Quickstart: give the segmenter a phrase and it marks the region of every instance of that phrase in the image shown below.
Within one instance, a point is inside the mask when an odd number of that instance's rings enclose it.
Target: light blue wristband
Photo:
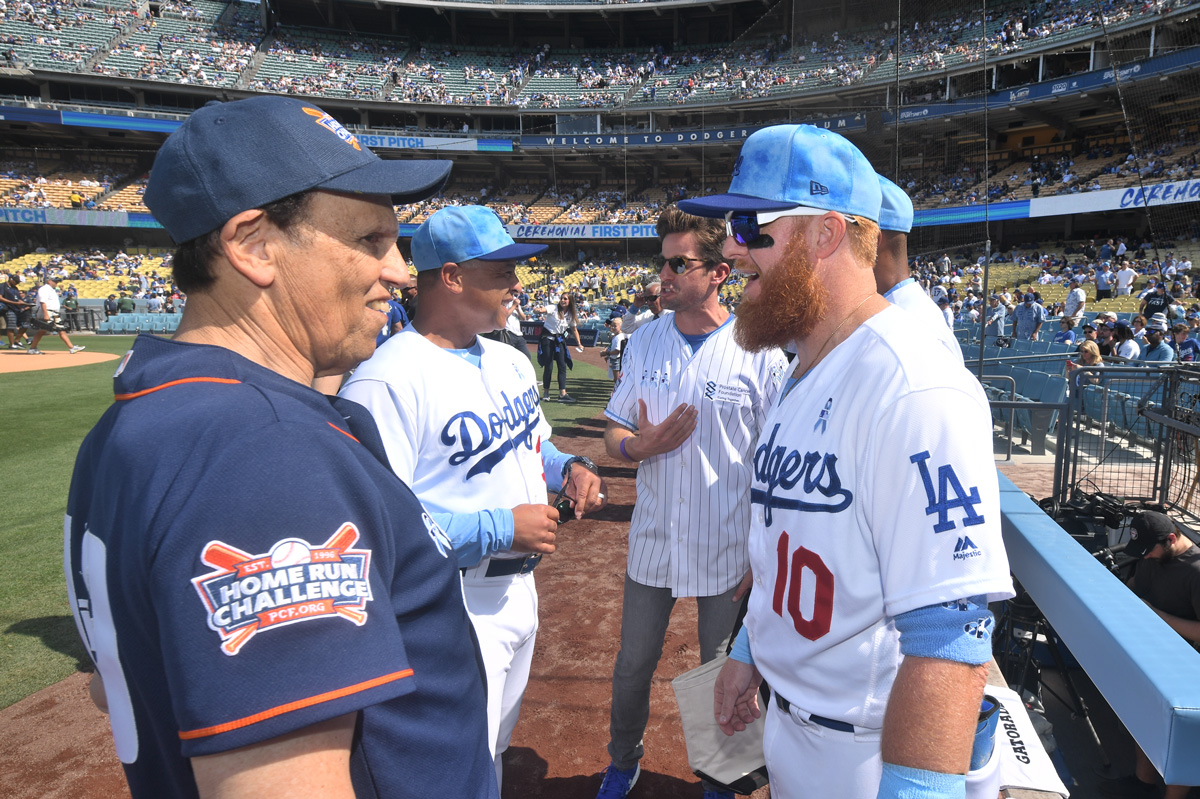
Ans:
[[[966,776],[959,774],[949,774],[902,766],[884,762],[878,794],[878,799],[964,799],[966,790]]]
[[[729,658],[741,662],[754,666],[754,660],[750,648],[747,628],[743,625],[733,643]]]
[[[893,619],[900,634],[900,650],[903,655],[949,660],[977,666],[987,662],[992,658],[992,634],[994,619],[983,596],[974,596],[969,598],[923,607],[900,614]]]

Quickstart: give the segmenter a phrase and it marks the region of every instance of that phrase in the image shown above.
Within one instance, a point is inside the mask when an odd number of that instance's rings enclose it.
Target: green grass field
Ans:
[[[78,638],[68,606],[62,564],[63,521],[74,458],[84,437],[112,401],[112,376],[118,361],[97,364],[25,373],[8,373],[0,377],[0,405],[5,411],[0,457],[0,472],[6,475],[7,502],[0,530],[0,690],[0,709],[83,668],[90,669],[90,662]],[[568,380],[568,390],[579,402],[576,406],[547,402],[543,409],[558,435],[574,435],[587,420],[602,410],[611,389],[603,369],[577,362]],[[74,342],[87,345],[89,351],[122,354],[131,346],[132,336],[78,336]],[[41,343],[44,350],[62,350],[61,342],[47,338]],[[147,453],[160,442],[146,441]]]

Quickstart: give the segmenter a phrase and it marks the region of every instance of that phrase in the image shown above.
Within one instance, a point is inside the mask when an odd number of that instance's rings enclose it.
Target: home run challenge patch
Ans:
[[[314,546],[299,538],[289,538],[278,541],[264,554],[250,554],[217,540],[205,545],[200,559],[215,570],[191,580],[208,610],[208,626],[222,637],[221,649],[228,655],[235,655],[258,633],[287,625],[324,618],[341,617],[361,627],[367,620],[366,604],[372,600],[368,576],[371,551],[352,548],[359,538],[359,530],[348,521],[322,545]]]

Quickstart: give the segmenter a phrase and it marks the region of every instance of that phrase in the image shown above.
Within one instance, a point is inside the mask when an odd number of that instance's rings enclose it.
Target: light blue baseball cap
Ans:
[[[914,215],[913,203],[904,190],[886,177],[879,175],[878,179],[882,194],[882,201],[879,218],[879,225],[881,230],[906,233],[911,231]]]
[[[842,213],[878,222],[882,197],[876,171],[857,147],[840,135],[811,125],[779,125],[760,129],[747,138],[735,163],[729,193],[679,201],[677,207],[689,214],[713,218],[724,217],[727,212],[778,211],[803,206]]]
[[[488,206],[448,206],[437,211],[421,224],[412,237],[412,258],[418,272],[441,268],[446,262],[461,263],[472,260],[494,261],[523,260],[548,249],[548,245],[515,243],[498,216]]]

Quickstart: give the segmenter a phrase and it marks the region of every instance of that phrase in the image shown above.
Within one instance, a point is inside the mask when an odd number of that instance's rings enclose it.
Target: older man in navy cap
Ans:
[[[393,204],[427,197],[445,184],[449,162],[382,161],[326,112],[297,98],[266,97],[212,104],[195,112],[159,149],[145,196],[146,203],[177,243],[173,277],[190,299],[174,340],[140,336],[113,379],[116,402],[83,442],[68,499],[65,568],[71,607],[102,684],[95,693],[109,711],[115,744],[134,797],[499,797],[487,754],[484,682],[450,542],[388,465],[375,425],[361,405],[330,401],[309,387],[316,375],[342,373],[370,355],[387,310],[388,285],[405,280]],[[175,446],[147,449],[141,444],[170,430]]]
[[[875,269],[882,195],[877,175],[860,151],[838,134],[800,124],[757,130],[743,145],[728,193],[679,203],[687,213],[726,218],[725,255],[748,280],[736,323],[739,342],[750,350],[796,342],[795,370],[767,417],[755,451],[749,548],[755,584],[744,627],[717,681],[713,703],[717,722],[730,735],[760,716],[756,690],[764,677],[775,693],[765,718],[765,751],[774,797],[835,796],[844,799],[963,796],[968,770],[978,763],[996,763],[985,728],[980,752],[973,747],[991,650],[989,600],[1013,596],[999,525],[999,491],[991,456],[990,413],[982,388],[943,346],[877,292]],[[949,436],[943,420],[952,416],[961,422]]]
[[[502,775],[501,759],[515,727],[532,660],[538,623],[534,570],[543,556],[552,553],[561,511],[547,502],[547,490],[564,492],[577,516],[600,509],[606,502],[604,483],[590,459],[560,453],[550,441],[551,429],[541,410],[536,377],[531,362],[508,346],[481,336],[502,327],[518,304],[517,262],[544,251],[547,246],[515,243],[496,214],[485,206],[449,206],[434,213],[414,232],[412,248],[422,306],[416,321],[383,344],[343,387],[341,395],[366,406],[377,420],[389,463],[450,535],[458,565],[463,569],[463,592],[482,650],[488,685],[488,738],[497,779]]]

